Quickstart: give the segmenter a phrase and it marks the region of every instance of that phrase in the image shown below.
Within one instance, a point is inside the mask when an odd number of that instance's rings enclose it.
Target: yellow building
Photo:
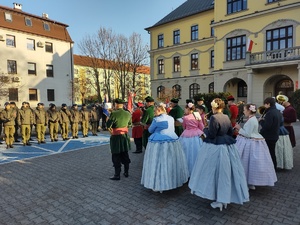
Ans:
[[[100,92],[103,99],[108,86],[110,87],[110,91],[107,95],[110,97],[109,101],[115,98],[121,98],[120,87],[119,85],[120,83],[118,76],[118,72],[111,69],[105,69],[105,65],[103,60],[99,59],[93,60],[88,57],[74,54],[74,70],[73,91],[74,89],[73,99],[76,104],[80,104],[83,102],[93,102],[97,100],[97,96],[96,83],[95,69],[98,71],[99,75]],[[142,100],[150,94],[150,68],[146,66],[138,67],[137,72],[135,78],[135,101]],[[126,84],[127,91],[132,91],[133,83],[133,74],[129,73],[125,80]],[[111,77],[109,81],[109,85],[105,85],[105,82],[108,82],[108,79],[105,79],[105,77]],[[113,68],[113,62],[107,62],[111,64],[111,68]]]
[[[280,92],[290,97],[293,91],[298,88],[298,82],[300,78],[300,18],[299,14],[300,6],[300,0],[220,0],[216,1],[210,0],[188,0],[154,25],[145,29],[150,33],[151,43],[150,57],[151,63],[151,80],[153,97],[159,98],[166,89],[174,89],[173,93],[182,99],[181,105],[185,104],[185,99],[191,98],[198,93],[221,92],[229,92],[234,95],[237,101],[242,100],[261,105],[265,97],[275,96]],[[253,43],[252,49],[248,43]]]

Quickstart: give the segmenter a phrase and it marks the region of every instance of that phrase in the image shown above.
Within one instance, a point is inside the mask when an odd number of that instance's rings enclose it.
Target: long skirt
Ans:
[[[191,175],[194,165],[201,147],[203,143],[203,141],[199,136],[189,137],[183,137],[182,135],[179,139],[186,157],[188,166],[189,174],[190,175]]]
[[[243,204],[245,202],[249,201],[249,195],[247,183],[244,170],[235,144],[227,145],[226,144],[218,145],[204,142],[199,153],[192,172],[189,183],[189,188],[191,189],[191,193],[200,197],[228,204],[231,203]]]
[[[270,155],[268,147],[264,139],[250,139],[239,135],[236,140],[237,140],[236,144],[241,160],[242,164],[244,168],[247,181],[248,185],[263,186],[274,186],[274,184],[277,180],[277,178],[273,163]]]
[[[145,187],[151,189],[155,191],[163,191],[167,190],[174,189],[181,186],[187,182],[189,175],[188,168],[185,156],[180,143],[178,140],[176,140],[169,142],[148,142],[144,157],[142,174],[141,183]]]
[[[277,168],[286,169],[292,169],[293,167],[293,150],[290,139],[289,135],[279,135],[279,138],[277,142],[276,143],[275,151],[277,164]]]

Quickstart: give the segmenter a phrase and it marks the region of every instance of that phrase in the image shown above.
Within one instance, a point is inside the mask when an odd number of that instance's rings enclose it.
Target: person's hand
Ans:
[[[234,129],[239,130],[241,129],[241,126],[238,124],[237,123],[234,127]]]

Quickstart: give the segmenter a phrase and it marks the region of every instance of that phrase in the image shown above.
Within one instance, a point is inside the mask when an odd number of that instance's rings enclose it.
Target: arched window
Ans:
[[[200,92],[200,85],[196,83],[194,83],[190,85],[189,88],[189,98],[191,99],[195,98],[193,97]]]
[[[238,97],[247,97],[247,83],[246,85],[245,81],[242,80],[238,82]]]
[[[172,97],[176,98],[180,98],[181,96],[181,86],[177,84],[173,86],[172,89]]]
[[[214,82],[211,82],[208,87],[208,89],[209,93],[213,93],[214,91]]]
[[[165,93],[165,87],[161,85],[157,88],[157,98],[159,98],[160,99],[161,97],[162,99]]]

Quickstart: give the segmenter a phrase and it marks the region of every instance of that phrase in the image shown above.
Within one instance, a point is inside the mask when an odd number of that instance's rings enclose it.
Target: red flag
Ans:
[[[254,42],[249,38],[248,37],[247,50],[249,52],[253,51],[252,50],[252,49]]]
[[[127,110],[131,112],[132,112],[133,108],[133,103],[132,92],[130,92],[128,93],[128,97]]]

